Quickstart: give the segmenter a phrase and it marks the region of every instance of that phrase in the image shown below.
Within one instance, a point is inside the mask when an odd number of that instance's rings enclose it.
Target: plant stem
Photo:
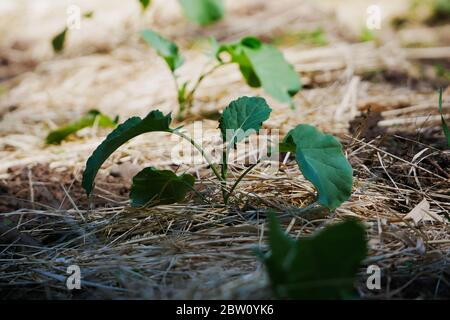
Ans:
[[[226,64],[227,63],[220,62],[214,66],[209,70],[201,73],[201,74],[194,85],[192,89],[189,91],[184,99],[184,102],[182,103],[181,104],[179,100],[180,112],[180,116],[185,111],[186,111],[188,115],[192,106],[194,101],[194,97],[195,93],[204,79],[211,74],[217,70],[217,69]],[[177,86],[177,90],[179,90],[178,85]]]
[[[237,186],[246,175],[263,160],[261,159],[260,159],[254,164],[253,164],[250,166],[240,175],[231,188],[227,193],[226,197],[224,197],[224,201],[225,205],[227,205],[229,198]]]
[[[226,179],[227,179],[228,159],[228,146],[224,147],[222,153],[221,175],[222,179],[221,184],[222,192],[225,205],[227,204],[227,199],[228,201],[229,194],[226,189],[227,187]]]
[[[226,64],[222,62],[219,63],[211,68],[210,70],[202,73],[197,80],[197,81],[194,86],[189,93],[186,100],[188,101],[192,100],[195,93],[198,88],[202,82],[206,77],[214,72],[219,68],[224,65]]]
[[[191,143],[201,154],[208,164],[212,170],[214,174],[218,179],[218,180],[222,182],[223,180],[220,174],[212,161],[207,155],[201,147],[201,146],[196,143],[192,138],[177,130],[173,130],[172,133],[177,135]]]
[[[227,146],[223,148],[222,155],[222,156],[221,175],[223,180],[226,180],[227,176],[228,156],[228,146]]]
[[[180,121],[184,119],[184,115],[183,115],[185,108],[185,101],[183,102],[181,101],[179,93],[180,93],[180,87],[178,83],[178,78],[174,72],[171,72],[172,78],[177,92],[177,96],[178,108],[177,120]]]

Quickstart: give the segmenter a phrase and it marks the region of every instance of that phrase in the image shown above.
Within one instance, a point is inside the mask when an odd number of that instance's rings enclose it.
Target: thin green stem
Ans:
[[[263,159],[259,159],[255,164],[253,164],[246,169],[238,178],[233,185],[229,191],[227,193],[225,198],[224,196],[224,200],[225,206],[228,202],[229,198],[237,186],[248,173],[259,164],[262,160]]]
[[[201,74],[197,80],[193,87],[187,94],[184,100],[184,103],[182,107],[184,112],[185,109],[187,113],[189,113],[194,101],[194,96],[196,92],[200,85],[206,77],[210,75],[222,66],[226,64],[227,63],[220,62],[214,66],[209,70],[201,73]],[[180,106],[182,105],[179,102]]]
[[[175,73],[175,72],[172,71],[171,74],[177,93],[178,112],[177,118],[178,120],[182,120],[184,118],[185,102],[182,102],[182,101],[179,94],[180,92],[180,87],[178,83],[178,78]]]
[[[191,143],[201,154],[208,164],[212,170],[214,174],[218,179],[218,180],[222,182],[223,180],[220,174],[212,161],[204,151],[202,147],[195,142],[192,138],[177,130],[175,130],[171,132],[177,135]]]
[[[227,200],[229,196],[227,190],[227,179],[228,159],[228,146],[224,147],[222,153],[221,175],[222,179],[221,183],[222,193],[225,205],[227,202]]]
[[[221,175],[223,180],[226,180],[227,176],[228,162],[228,146],[224,147],[222,153],[222,158],[221,171]]]
[[[226,64],[222,62],[221,62],[211,68],[210,70],[202,73],[197,80],[197,81],[194,86],[191,90],[187,96],[187,100],[192,99],[196,91],[204,79],[208,76],[214,72],[219,68],[224,65]]]

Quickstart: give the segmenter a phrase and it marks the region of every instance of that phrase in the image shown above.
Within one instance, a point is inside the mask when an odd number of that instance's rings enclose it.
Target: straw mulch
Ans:
[[[31,1],[3,5],[0,15],[0,61],[8,61],[0,69],[0,85],[4,92],[0,101],[0,222],[18,225],[13,231],[0,230],[0,298],[183,298],[227,298],[254,299],[272,297],[262,264],[255,258],[254,248],[265,248],[267,210],[275,210],[292,236],[299,237],[311,234],[325,225],[349,216],[359,217],[367,225],[370,253],[360,271],[357,289],[362,298],[448,298],[450,294],[449,269],[450,152],[446,148],[437,111],[436,86],[449,84],[427,74],[429,61],[450,61],[450,42],[442,42],[424,49],[407,48],[398,40],[358,43],[354,34],[331,13],[311,2],[290,0],[270,1],[230,1],[226,20],[207,28],[196,27],[184,21],[177,6],[156,0],[147,14],[141,15],[138,7],[112,0],[105,9],[100,1],[77,1],[86,11],[95,10],[94,19],[70,35],[65,53],[53,56],[48,40],[65,24],[65,5],[47,2],[31,5]],[[77,136],[59,146],[43,146],[48,131],[74,119],[94,107],[111,116],[118,114],[122,120],[132,115],[144,115],[153,108],[168,112],[173,111],[176,99],[172,81],[163,62],[138,39],[137,30],[150,26],[179,42],[187,62],[180,70],[181,79],[194,79],[208,61],[202,53],[204,36],[213,35],[222,41],[232,41],[250,33],[269,40],[300,29],[311,30],[319,26],[323,28],[329,40],[329,45],[313,48],[303,43],[287,44],[281,47],[286,57],[301,74],[305,89],[295,98],[296,112],[266,97],[274,111],[266,126],[283,134],[299,123],[309,123],[338,136],[354,169],[354,190],[352,198],[330,215],[318,211],[305,214],[299,209],[314,201],[314,188],[301,175],[292,157],[280,158],[280,171],[273,172],[263,163],[244,179],[228,207],[223,207],[218,185],[204,165],[178,166],[171,160],[171,150],[178,143],[161,133],[136,138],[111,156],[100,172],[94,196],[89,203],[79,184],[86,159],[108,132],[94,127],[81,131]],[[132,210],[127,201],[131,173],[148,165],[191,172],[199,177],[198,190],[208,201],[192,195],[185,203]],[[199,115],[218,112],[235,97],[265,93],[244,85],[236,66],[227,66],[212,75],[198,91],[195,113]],[[425,198],[430,204],[431,211],[440,215],[442,220],[415,223],[403,218]],[[81,267],[83,291],[70,293],[65,287],[66,267],[73,264]],[[365,286],[366,266],[376,264],[382,268],[382,290],[371,291]],[[204,131],[215,130],[217,122],[204,119],[202,123]],[[229,173],[234,176],[246,168],[236,164]],[[450,101],[443,105],[446,114],[450,115]],[[194,125],[187,122],[186,130],[191,131]]]

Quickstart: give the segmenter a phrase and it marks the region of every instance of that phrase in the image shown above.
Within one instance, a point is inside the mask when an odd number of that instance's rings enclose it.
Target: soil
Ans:
[[[111,174],[107,176],[97,175],[96,184],[97,188],[93,195],[91,203],[89,206],[89,200],[84,190],[81,186],[81,174],[77,175],[69,171],[65,171],[59,172],[52,169],[46,164],[38,164],[31,167],[17,167],[9,169],[10,177],[0,181],[0,212],[9,212],[26,208],[40,210],[44,210],[49,208],[66,210],[73,209],[73,203],[68,199],[68,194],[79,209],[85,210],[89,208],[93,209],[106,206],[111,205],[112,201],[123,201],[127,199],[128,195],[130,182],[120,176]]]

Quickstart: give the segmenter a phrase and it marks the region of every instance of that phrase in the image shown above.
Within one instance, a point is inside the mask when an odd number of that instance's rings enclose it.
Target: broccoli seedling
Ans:
[[[221,67],[227,64],[234,63],[238,64],[242,75],[247,84],[252,87],[258,88],[262,87],[269,95],[281,102],[288,103],[293,109],[294,105],[291,98],[301,90],[301,84],[300,79],[293,67],[284,58],[283,54],[275,47],[271,45],[263,43],[258,39],[253,37],[245,37],[236,43],[226,44],[219,44],[213,38],[211,44],[213,61],[213,65],[205,70],[191,86],[191,82],[179,83],[176,71],[184,62],[177,45],[164,37],[151,30],[145,30],[141,32],[142,38],[152,47],[156,50],[157,54],[165,60],[171,72],[177,89],[178,105],[178,112],[177,119],[181,121],[188,116],[194,102],[195,93],[204,79]],[[223,53],[230,55],[230,60],[226,63],[222,58]]]
[[[53,50],[56,53],[61,53],[64,49],[68,33],[69,33],[69,29],[70,28],[66,27],[64,29],[55,36],[53,38],[51,42]],[[90,11],[85,13],[81,17],[85,19],[90,19],[93,17],[94,13]]]
[[[113,120],[107,116],[94,109],[88,112],[80,119],[51,132],[50,132],[46,138],[46,144],[59,144],[68,137],[73,134],[84,128],[92,126],[97,123],[99,127],[107,128],[116,126],[118,121],[118,116]]]
[[[237,186],[250,171],[264,159],[262,158],[245,170],[229,189],[227,172],[229,153],[239,142],[258,131],[269,117],[272,110],[262,97],[242,97],[228,104],[218,122],[223,142],[221,163],[217,164],[212,161],[200,144],[183,132],[181,127],[171,128],[172,119],[171,114],[165,115],[158,110],[152,111],[144,118],[133,117],[116,127],[96,149],[87,161],[83,176],[82,185],[88,196],[92,193],[96,174],[108,157],[123,144],[135,137],[148,132],[164,132],[176,135],[186,140],[194,146],[204,158],[215,176],[219,181],[225,206]],[[303,174],[318,190],[317,203],[328,210],[333,210],[350,197],[352,188],[352,168],[343,153],[341,144],[332,136],[321,132],[314,127],[306,124],[301,124],[292,129],[286,136],[278,148],[282,151],[291,152],[296,155],[296,159],[300,170]],[[149,166],[134,177],[130,194],[131,206],[167,204],[178,202],[184,199],[186,195],[193,187],[195,180],[193,176],[187,173],[179,176],[169,171],[162,171]]]

